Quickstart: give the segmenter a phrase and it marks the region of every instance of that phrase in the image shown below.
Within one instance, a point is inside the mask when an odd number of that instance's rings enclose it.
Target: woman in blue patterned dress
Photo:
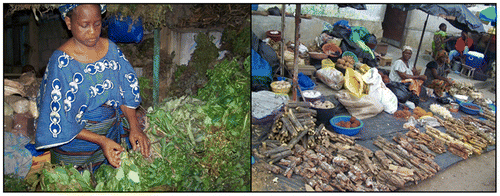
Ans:
[[[59,9],[66,24],[73,36],[53,53],[48,64],[40,88],[38,103],[40,116],[37,121],[36,142],[36,149],[51,148],[52,163],[70,163],[80,168],[90,165],[95,169],[104,162],[116,167],[120,166],[119,154],[125,150],[120,144],[122,137],[126,136],[120,114],[125,116],[129,126],[128,138],[133,149],[139,149],[144,156],[150,156],[150,141],[139,127],[135,109],[139,106],[141,99],[139,93],[138,79],[132,67],[115,43],[100,37],[102,20],[101,14],[105,11],[105,6],[94,4],[69,4],[60,7]]]

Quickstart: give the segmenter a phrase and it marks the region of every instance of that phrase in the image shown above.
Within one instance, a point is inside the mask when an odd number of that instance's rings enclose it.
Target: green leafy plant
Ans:
[[[199,74],[199,76],[204,76],[207,71],[210,67],[212,63],[216,60],[219,55],[218,53],[218,49],[213,42],[215,38],[204,33],[198,33],[195,39],[196,42],[196,46],[191,58],[190,63],[190,65],[196,69]]]
[[[145,101],[151,101],[152,96],[149,94],[145,92],[149,92],[144,90],[152,90],[151,83],[151,79],[146,77],[139,77],[139,85],[141,89],[140,94],[140,95],[144,102]]]
[[[43,163],[42,169],[27,176],[25,180],[29,187],[29,191],[35,191],[39,190],[44,191],[94,191],[91,180],[91,175],[89,171],[85,170],[81,173],[72,166],[74,165],[63,165],[59,164]]]
[[[26,183],[29,191],[152,191],[250,191],[250,90],[250,57],[247,57],[241,65],[237,59],[223,61],[207,71],[209,83],[199,91],[197,97],[184,96],[176,99],[169,98],[160,106],[148,109],[149,128],[145,131],[152,143],[152,157],[144,158],[140,152],[132,151],[121,152],[121,167],[117,169],[107,165],[102,165],[92,174],[86,170],[80,173],[71,165],[65,165],[44,163],[41,170],[26,177]]]
[[[3,185],[5,193],[6,192],[23,192],[28,191],[28,185],[24,180],[24,179],[18,176],[14,175],[11,174],[7,175],[4,174],[3,182],[5,183]]]
[[[247,56],[250,54],[251,34],[251,27],[252,26],[248,25],[243,28],[239,30],[228,28],[225,29],[221,38],[221,42],[225,43],[231,47],[231,51],[238,56],[245,57],[243,56]]]

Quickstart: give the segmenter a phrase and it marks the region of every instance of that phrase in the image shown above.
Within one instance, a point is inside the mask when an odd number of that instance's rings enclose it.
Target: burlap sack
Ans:
[[[369,118],[375,116],[383,111],[384,109],[383,105],[374,98],[369,95],[362,96],[360,99],[350,93],[346,90],[343,90],[338,93],[335,96],[342,105],[346,108],[350,115],[355,117],[359,119],[364,119]]]

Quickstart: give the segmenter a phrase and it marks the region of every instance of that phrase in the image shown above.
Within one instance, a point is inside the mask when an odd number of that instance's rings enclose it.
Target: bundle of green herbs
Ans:
[[[11,179],[7,182],[17,183],[17,189],[33,191],[250,191],[250,89],[250,57],[247,57],[241,65],[237,60],[225,60],[206,71],[210,81],[198,93],[197,97],[184,96],[176,99],[167,100],[160,106],[148,109],[148,127],[145,131],[152,143],[152,157],[144,158],[140,152],[130,150],[120,153],[121,165],[118,169],[108,165],[101,165],[93,174],[87,170],[79,172],[71,165],[67,165],[44,163],[39,171],[30,173],[25,179],[24,183]]]
[[[190,97],[183,97],[165,102],[162,106],[149,110],[148,118],[151,125],[148,134],[152,141],[155,156],[165,159],[170,170],[166,169],[164,174],[169,178],[167,183],[178,191],[249,191],[250,177],[249,127],[250,105],[249,101],[250,97],[250,58],[248,57],[241,66],[237,60],[225,60],[218,64],[212,69],[207,70],[209,81],[206,86],[198,91],[198,99]]]

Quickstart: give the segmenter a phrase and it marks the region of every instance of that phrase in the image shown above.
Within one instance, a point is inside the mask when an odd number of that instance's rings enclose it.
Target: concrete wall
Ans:
[[[419,10],[413,10],[408,12],[406,23],[405,34],[403,37],[403,45],[408,45],[415,49],[417,49],[420,41],[422,32],[427,15],[428,14],[424,12]],[[427,49],[432,49],[432,44],[434,33],[438,30],[441,23],[445,23],[447,26],[447,31],[448,35],[455,36],[460,36],[461,30],[454,27],[448,22],[444,19],[440,17],[429,15],[428,21],[422,41],[421,52]]]
[[[268,16],[252,15],[252,30],[258,38],[262,39],[266,38],[266,31],[271,30],[277,30],[281,31],[281,16]],[[300,32],[299,32],[301,36],[300,41],[307,46],[314,43],[314,38],[320,35],[323,29],[323,24],[325,21],[315,18],[311,19],[302,19],[300,26]],[[294,42],[295,40],[295,17],[285,17],[285,29],[284,34],[285,38],[285,42],[291,41]]]
[[[160,44],[162,50],[166,50],[168,54],[175,52],[175,56],[172,63],[179,65],[187,65],[196,47],[196,43],[195,40],[198,33],[208,33],[208,35],[214,37],[213,43],[218,47],[220,47],[220,42],[223,30],[225,30],[221,28],[207,29],[186,29],[172,30],[166,27],[161,29],[160,38],[161,42]]]
[[[341,17],[323,16],[315,16],[311,19],[301,19],[300,33],[301,35],[300,41],[307,46],[314,43],[314,38],[320,35],[323,30],[323,24],[326,22],[332,24],[340,20],[348,20],[350,26],[362,26],[366,28],[378,38],[379,42],[383,35],[382,25],[381,25],[385,14],[386,4],[367,4],[367,10],[356,10],[352,8],[340,8],[328,15],[342,16]],[[252,31],[261,39],[266,38],[265,32],[269,30],[277,30],[281,31],[281,16],[268,16],[252,15]],[[285,37],[286,41],[294,41],[295,22],[294,17],[286,17],[285,24]],[[259,10],[264,10],[270,6],[268,5],[259,5]],[[294,6],[287,6],[287,11],[294,11]],[[280,4],[277,8],[281,8]],[[323,14],[325,10],[321,10]]]

